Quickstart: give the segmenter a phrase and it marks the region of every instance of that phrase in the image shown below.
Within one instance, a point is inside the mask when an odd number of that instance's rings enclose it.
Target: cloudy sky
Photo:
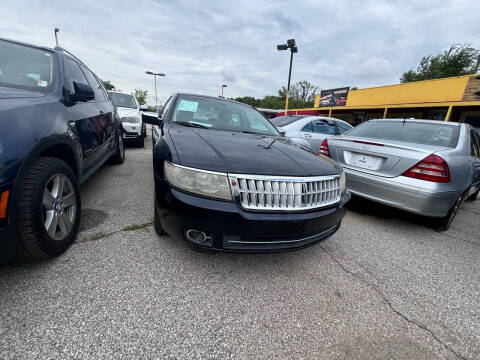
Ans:
[[[101,78],[109,80],[123,91],[132,91],[136,88],[148,89],[150,95],[154,95],[153,78],[143,73],[148,70],[167,73],[158,82],[159,99],[163,100],[172,92],[185,91],[219,96],[221,83],[228,84],[225,95],[231,97],[248,95],[258,97],[273,94],[282,86],[286,86],[289,57],[288,52],[277,52],[276,45],[295,37],[300,51],[295,55],[292,81],[308,80],[323,89],[346,86],[366,87],[396,83],[403,72],[417,65],[422,56],[446,49],[453,43],[471,43],[480,50],[480,1],[417,0],[387,1],[378,0],[346,1],[315,0],[303,1],[215,1],[211,0],[193,1],[116,0],[112,1],[12,1],[0,0],[1,13],[0,36],[47,46],[54,46],[53,28],[60,27],[60,45],[68,49],[81,59]]]

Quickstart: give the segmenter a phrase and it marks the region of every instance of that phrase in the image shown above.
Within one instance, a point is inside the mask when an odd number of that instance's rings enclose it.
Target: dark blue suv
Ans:
[[[49,49],[8,40],[0,39],[0,263],[6,262],[15,255],[21,260],[35,260],[57,255],[66,250],[74,240],[79,226],[81,207],[79,186],[108,160],[118,164],[123,163],[125,155],[122,139],[120,121],[108,93],[99,79],[86,65],[62,48]]]

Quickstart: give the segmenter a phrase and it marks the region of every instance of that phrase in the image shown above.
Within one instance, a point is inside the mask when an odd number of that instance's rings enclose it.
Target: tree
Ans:
[[[135,89],[135,91],[133,94],[137,99],[140,105],[142,105],[146,104],[148,96],[148,91],[146,90],[139,89]]]
[[[306,103],[312,103],[312,107],[315,97],[315,95],[318,90],[318,86],[314,86],[314,85],[305,80],[303,80],[296,83],[292,86],[291,92],[291,96],[297,100]]]
[[[450,49],[433,56],[432,55],[424,56],[421,60],[419,66],[415,69],[410,69],[401,76],[400,81],[402,83],[447,77],[463,75],[477,73],[480,60],[480,51],[472,47],[471,44],[453,44]]]
[[[115,90],[115,86],[108,80],[102,80],[102,82],[104,86],[106,89],[106,90],[110,91],[111,90]]]

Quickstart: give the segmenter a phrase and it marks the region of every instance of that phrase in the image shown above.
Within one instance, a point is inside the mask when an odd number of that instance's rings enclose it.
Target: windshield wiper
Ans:
[[[176,121],[175,123],[180,125],[189,127],[200,128],[208,129],[211,127],[197,123],[188,122],[182,121]]]

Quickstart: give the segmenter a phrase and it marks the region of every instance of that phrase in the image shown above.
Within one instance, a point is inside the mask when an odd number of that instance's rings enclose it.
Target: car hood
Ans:
[[[127,108],[123,107],[117,107],[117,111],[119,115],[120,118],[130,116],[134,116],[141,117],[138,109]]]
[[[180,126],[174,126],[168,130],[171,137],[181,165],[214,171],[241,174],[249,174],[287,176],[314,176],[338,174],[341,170],[340,166],[330,159],[306,150],[284,137],[276,137],[206,129],[197,129]]]

